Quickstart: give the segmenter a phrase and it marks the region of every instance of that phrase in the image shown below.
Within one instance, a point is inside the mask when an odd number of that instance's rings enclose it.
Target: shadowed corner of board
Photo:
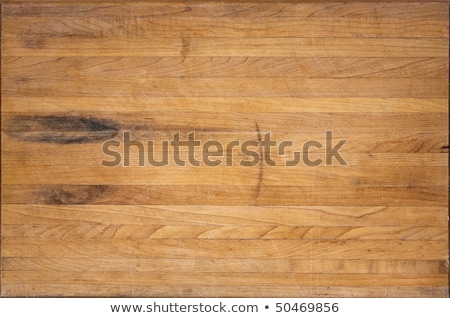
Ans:
[[[119,125],[112,120],[81,116],[62,116],[56,115],[38,116],[18,116],[6,122],[5,127],[5,132],[10,136],[21,141],[60,144],[78,144],[100,142],[105,141],[117,135],[120,130]]]

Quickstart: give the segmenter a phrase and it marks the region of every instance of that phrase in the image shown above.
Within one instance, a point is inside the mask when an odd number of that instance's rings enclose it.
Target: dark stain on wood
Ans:
[[[67,116],[62,116],[51,115],[47,116],[22,116],[16,117],[5,124],[7,134],[22,141],[33,142],[53,143],[60,144],[79,144],[105,141],[117,135],[120,129],[118,124],[110,120],[89,117]]]
[[[108,186],[103,185],[48,185],[46,186],[41,186],[38,190],[39,201],[46,204],[59,205],[91,204],[95,202],[104,195],[108,187]]]
[[[448,261],[442,260],[443,261],[438,261],[438,271],[436,271],[440,274],[447,274],[449,270],[449,266]]]

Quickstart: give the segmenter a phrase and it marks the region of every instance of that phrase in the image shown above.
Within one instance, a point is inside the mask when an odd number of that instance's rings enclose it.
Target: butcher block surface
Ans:
[[[1,1],[1,296],[248,297],[449,297],[448,173],[448,130],[449,6],[447,2],[224,1],[47,1]],[[193,137],[200,142],[193,153],[183,146],[175,159],[173,142],[177,137],[184,142]],[[155,161],[162,160],[165,141],[169,148],[167,165],[149,163],[149,141],[153,143]],[[215,145],[208,149],[215,153],[223,144],[223,154],[209,157],[201,149],[207,141]],[[238,147],[228,148],[232,142],[248,145],[245,153]],[[266,147],[268,136],[278,145]],[[292,164],[296,152],[300,160]]]

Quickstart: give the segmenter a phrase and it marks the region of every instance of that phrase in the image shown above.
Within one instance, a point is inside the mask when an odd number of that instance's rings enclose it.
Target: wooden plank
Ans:
[[[298,97],[302,98],[329,97],[344,98],[353,97],[366,98],[370,97],[381,98],[385,97],[390,98],[406,97],[411,98],[442,98],[447,96],[448,88],[447,83],[441,79],[429,78],[431,79],[401,78],[397,79],[387,78],[287,78],[281,81],[270,78],[141,78],[128,78],[124,86],[124,79],[112,78],[99,79],[95,78],[79,78],[72,80],[62,81],[58,79],[42,77],[38,80],[6,77],[1,93],[7,96],[23,96],[24,94],[32,96],[115,96],[136,96],[145,97],[150,91],[153,96],[162,97],[174,96],[179,97],[214,97],[218,96],[235,97],[241,96],[246,97]]]
[[[110,97],[106,96],[96,97],[70,97],[70,103],[67,102],[67,97],[36,97],[32,96],[22,97],[11,97],[1,96],[3,114],[11,112],[17,114],[38,113],[89,112],[94,111],[98,114],[112,112],[117,113],[155,111],[163,111],[168,112],[189,110],[195,112],[203,112],[212,110],[216,113],[237,113],[282,112],[286,113],[291,112],[297,113],[312,112],[339,113],[344,112],[360,112],[370,113],[374,112],[401,113],[427,113],[431,112],[438,113],[448,113],[448,100],[444,98],[429,98],[423,99],[405,98],[301,98],[287,97],[283,98],[231,97],[215,97],[211,98],[205,97],[198,98],[194,97],[156,97],[150,96],[142,98],[136,97]]]
[[[65,225],[76,225],[80,223],[95,225],[110,225],[173,226],[194,226],[198,225],[209,226],[260,226],[265,227],[288,226],[342,226],[346,227],[361,226],[432,227],[436,226],[443,227],[447,225],[447,210],[445,206],[440,207],[422,206],[403,206],[399,207],[389,206],[277,206],[204,206],[174,205],[159,206],[127,205],[38,205],[4,204],[2,208],[5,212],[3,218],[4,224]]]
[[[327,259],[365,259],[446,260],[448,256],[446,250],[447,242],[439,241],[391,241],[387,240],[369,241],[345,240],[340,241],[328,240],[281,240],[274,243],[269,240],[210,240],[188,239],[154,239],[150,241],[145,239],[129,239],[125,240],[105,239],[75,239],[69,240],[37,239],[22,238],[18,239],[4,238],[2,252],[4,257],[97,257],[178,258],[237,258],[270,259],[314,259],[318,260]]]
[[[257,293],[259,297],[265,297],[269,298],[276,297],[296,298],[301,297],[384,297],[388,296],[400,298],[405,297],[425,297],[429,298],[436,297],[442,298],[448,296],[448,287],[407,287],[401,286],[395,287],[383,286],[379,287],[373,286],[358,287],[344,286],[311,287],[291,286],[197,286],[193,288],[189,285],[163,286],[150,286],[114,285],[90,284],[79,285],[69,284],[3,284],[3,292],[5,296],[12,297],[20,295],[31,296],[66,296],[115,297],[123,297],[126,295],[130,295],[134,297],[198,297],[252,297]]]
[[[372,152],[366,153],[355,153],[353,147],[350,152],[343,148],[342,155],[349,167],[359,166],[363,168],[374,167],[385,167],[389,169],[393,167],[447,167],[448,161],[448,154],[443,152],[441,153],[430,151],[439,151],[439,148],[426,150],[429,152],[407,153]],[[25,143],[31,148],[25,149],[24,144],[18,149],[13,149],[9,148],[3,152],[7,158],[2,159],[3,165],[14,165],[20,162],[36,169],[45,165],[52,165],[52,167],[67,166],[64,162],[68,157],[67,153],[61,154],[57,156],[53,155],[50,157],[43,151],[38,151],[38,145],[34,143]],[[75,149],[71,148],[70,153],[70,159],[71,165],[84,169],[90,169],[90,167],[98,167],[101,163],[103,159],[111,159],[102,155],[95,146],[86,146]],[[277,166],[284,166],[287,159],[292,159],[292,157],[279,156],[275,151],[270,156]],[[235,164],[239,164],[239,160],[248,160],[245,156],[239,153],[233,153]],[[139,157],[130,158],[130,167],[137,167],[139,164]],[[90,158],[88,162],[77,155],[82,153]],[[319,156],[323,156],[323,151],[318,151],[313,153]],[[186,157],[186,151],[182,150],[181,155]],[[150,167],[149,162],[144,162],[146,168]],[[53,147],[46,147],[44,148],[49,150]],[[159,146],[156,150],[161,151]]]
[[[182,77],[235,77],[306,78],[342,78],[359,77],[396,78],[408,77],[413,78],[446,78],[448,71],[447,58],[306,58],[224,57],[118,57],[103,58],[91,57],[53,57],[8,57],[3,60],[2,68],[7,77],[35,80],[48,77],[63,80],[85,77],[102,79],[115,78]]]
[[[205,286],[235,286],[239,284],[243,286],[309,286],[312,282],[316,286],[340,286],[345,285],[355,287],[363,285],[368,286],[399,286],[397,285],[416,287],[445,287],[447,283],[447,275],[416,274],[412,275],[408,274],[342,274],[338,275],[330,274],[302,274],[280,273],[266,273],[262,274],[246,273],[239,275],[235,273],[214,273],[214,277],[200,273],[193,273],[189,275],[173,273],[138,273],[106,272],[102,275],[90,272],[65,272],[43,271],[36,272],[32,271],[4,271],[3,276],[4,284],[21,284],[24,280],[32,284],[46,283],[51,279],[56,284],[71,284],[100,283],[106,285],[112,285],[116,283],[121,285],[168,286],[176,285]]]
[[[389,133],[364,133],[339,131],[335,137],[337,143],[341,140],[348,140],[339,150],[346,160],[353,154],[357,154],[373,163],[377,155],[390,156],[395,156],[399,154],[411,158],[417,154],[422,155],[432,154],[446,156],[448,143],[448,135],[443,132],[396,132],[395,136]],[[56,144],[49,142],[22,141],[10,146],[17,139],[4,133],[1,138],[6,141],[3,150],[12,156],[13,161],[24,162],[35,160],[49,160],[47,164],[52,163],[58,159],[57,165],[66,165],[67,159],[79,156],[89,156],[90,160],[84,160],[83,166],[99,166],[103,159],[108,160],[112,159],[102,153],[102,142],[109,140],[111,136],[104,136],[98,140],[87,143],[72,143],[68,145]],[[293,142],[293,146],[286,149],[287,156],[281,155],[277,147],[271,147],[271,154],[274,159],[283,160],[294,158],[290,151],[302,152],[302,147],[306,141],[315,140],[325,144],[325,131],[317,132],[310,132],[306,131],[293,135],[289,133],[273,133],[272,140],[278,141],[278,146],[281,141],[288,140]],[[208,131],[195,133],[196,138],[203,142],[213,139],[225,145],[234,140],[258,140],[258,135],[256,131],[235,133],[231,132],[213,132]],[[160,154],[162,147],[161,142],[172,140],[175,132],[141,131],[130,132],[130,138],[140,141],[148,147],[147,141],[154,140],[155,154]],[[233,150],[233,158],[239,160],[245,158],[237,146]],[[311,147],[311,154],[323,154],[327,149]],[[138,163],[138,156],[130,158],[130,165],[135,167]],[[181,147],[180,155],[186,156],[186,147]],[[181,131],[180,140],[183,133],[187,136],[190,131]],[[138,149],[131,149],[132,154]],[[399,165],[406,166],[406,161]],[[121,140],[119,135],[116,140]],[[74,138],[80,135],[74,134]],[[226,155],[226,147],[223,154]],[[52,154],[50,159],[48,153]],[[122,152],[119,146],[118,151]]]
[[[414,2],[410,3],[400,2],[392,3],[380,1],[373,3],[367,3],[367,1],[358,1],[349,6],[341,2],[331,3],[335,1],[320,2],[282,1],[263,3],[265,1],[254,1],[244,2],[238,1],[214,2],[208,5],[194,1],[158,1],[154,2],[138,1],[125,1],[94,1],[60,2],[47,1],[35,5],[36,1],[31,1],[25,6],[16,4],[12,1],[4,1],[3,15],[10,17],[78,17],[117,16],[119,11],[122,15],[131,14],[145,17],[152,16],[156,17],[167,16],[210,17],[301,17],[338,17],[342,18],[355,17],[400,18],[447,18],[447,4],[436,1],[421,3]]]
[[[69,56],[105,56],[109,57],[138,56],[169,57],[192,56],[214,57],[223,56],[272,57],[439,57],[446,58],[448,54],[448,42],[446,38],[321,38],[196,38],[184,38],[184,42],[175,38],[154,38],[150,41],[138,38],[105,39],[99,38],[46,37],[9,38],[3,37],[2,53],[3,57],[34,56],[40,57]]]
[[[14,258],[5,257],[3,261],[3,271],[44,271],[103,272],[105,268],[114,272],[167,272],[190,273],[194,272],[203,273],[225,272],[234,273],[244,272],[249,273],[326,273],[347,274],[352,273],[393,274],[397,273],[410,274],[445,274],[449,271],[447,261],[399,260],[361,260],[357,259],[343,260],[335,260],[331,259],[318,261],[309,259],[301,260],[284,259],[268,260],[261,259],[256,262],[252,259],[198,259],[192,258],[174,259],[128,258],[34,258],[27,257],[21,258]]]
[[[169,226],[111,225],[98,225],[90,223],[80,223],[76,225],[57,224],[47,225],[35,225],[31,224],[21,225],[13,225],[3,224],[3,238],[47,238],[63,240],[68,239],[91,239],[104,238],[113,239],[207,239],[211,240],[242,239],[283,240],[289,239],[316,240],[416,240],[447,241],[448,235],[448,227],[316,227],[304,227],[282,226],[268,227],[258,226]]]
[[[333,187],[321,187],[319,192],[315,186],[304,187],[288,186],[240,186],[218,185],[213,187],[197,185],[166,185],[156,186],[130,185],[124,186],[110,185],[27,185],[4,185],[2,189],[2,203],[7,204],[59,204],[132,205],[214,205],[235,206],[244,205],[281,206],[304,205],[340,205],[355,206],[378,205],[405,206],[446,206],[448,199],[448,187],[429,187],[421,188],[407,187],[403,188],[381,187]],[[350,202],[347,198],[354,198]]]
[[[294,133],[309,131],[320,132],[324,139],[326,130],[334,131],[353,132],[417,131],[426,132],[443,132],[448,126],[447,113],[372,113],[366,114],[362,112],[338,113],[337,114],[309,112],[295,113],[286,113],[262,112],[243,115],[234,113],[198,112],[189,111],[179,112],[161,112],[149,111],[145,112],[122,113],[118,119],[114,113],[102,113],[101,117],[92,112],[88,113],[81,113],[42,115],[38,113],[17,114],[5,113],[2,119],[3,123],[3,131],[16,138],[26,141],[33,141],[32,135],[42,133],[80,133],[110,131],[144,131],[151,132],[160,131],[168,133],[173,133],[181,131],[198,132],[214,132],[218,135],[222,132],[252,132],[256,135],[274,131],[273,134],[290,132]],[[97,124],[99,128],[89,131],[91,125]],[[361,120],[361,116],[365,116],[365,120]],[[28,140],[26,134],[31,135]]]
[[[32,37],[50,34],[54,37],[104,38],[124,38],[131,37],[150,40],[155,37],[173,38],[212,37],[253,38],[264,37],[309,37],[313,38],[330,37],[445,37],[448,21],[444,18],[420,18],[410,17],[405,18],[347,17],[338,19],[331,17],[306,17],[302,19],[295,17],[285,17],[281,20],[277,17],[252,17],[251,21],[246,17],[198,17],[194,18],[181,16],[162,17],[146,16],[144,11],[144,16],[130,15],[126,16],[118,14],[114,16],[78,17],[12,17],[4,16],[2,20],[2,33],[4,37]]]
[[[55,166],[46,164],[38,168],[19,164],[9,164],[9,169],[2,174],[3,185],[16,184],[23,184],[25,179],[28,185],[51,184],[60,185],[81,183],[94,185],[98,184],[121,185],[191,185],[195,179],[195,185],[240,185],[244,186],[262,184],[266,186],[331,187],[348,186],[385,187],[399,188],[404,187],[446,187],[448,182],[447,173],[447,167],[395,167],[353,167],[347,166],[313,167],[300,164],[294,167],[277,166],[260,168],[260,164],[253,167],[240,166],[237,162],[232,168],[223,164],[219,167],[208,167],[204,162],[198,167],[185,163],[189,167],[179,166],[151,167],[148,163],[144,166],[123,167],[121,165],[115,168],[101,167],[100,163],[91,167],[68,165]],[[325,156],[312,156],[312,160],[321,159],[324,165]],[[52,170],[55,175],[48,175],[47,170]]]

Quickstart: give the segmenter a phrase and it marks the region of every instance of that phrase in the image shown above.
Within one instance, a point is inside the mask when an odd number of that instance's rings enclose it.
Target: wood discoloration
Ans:
[[[318,191],[315,185],[309,186],[267,186],[261,187],[258,204],[262,206],[280,206],[317,205],[320,201],[320,205],[353,206],[380,205],[397,206],[427,206],[440,207],[448,198],[448,187],[379,187],[347,186],[321,187],[322,191]],[[188,185],[121,185],[107,185],[108,191],[104,192],[100,202],[90,202],[90,204],[135,205],[184,205],[227,206],[231,207],[240,206],[251,206],[255,204],[255,186],[238,185],[198,185],[194,184]],[[3,185],[2,202],[6,204],[45,204],[54,202],[58,204],[59,200],[48,199],[47,195],[41,195],[34,185]],[[92,187],[85,185],[79,185],[75,187],[82,189]],[[55,186],[41,186],[44,189],[53,189]],[[348,197],[356,198],[350,203]],[[53,193],[45,190],[44,193]]]
[[[36,192],[38,197],[39,202],[46,204],[57,205],[63,204],[67,205],[82,204],[93,204],[105,194],[109,186],[101,185],[84,186],[72,185],[74,186],[66,185],[61,186],[44,186],[38,187]]]
[[[48,115],[42,116],[36,115],[34,116],[19,116],[12,119],[5,124],[5,129],[8,134],[18,140],[30,142],[52,143],[61,144],[74,144],[98,142],[105,141],[117,135],[119,131],[118,125],[110,120],[98,119],[90,117],[83,117],[56,115]]]
[[[44,48],[45,46],[45,40],[42,38],[35,37],[31,36],[32,37],[24,37],[23,39],[23,43],[24,47],[29,48],[27,49],[39,50]]]

